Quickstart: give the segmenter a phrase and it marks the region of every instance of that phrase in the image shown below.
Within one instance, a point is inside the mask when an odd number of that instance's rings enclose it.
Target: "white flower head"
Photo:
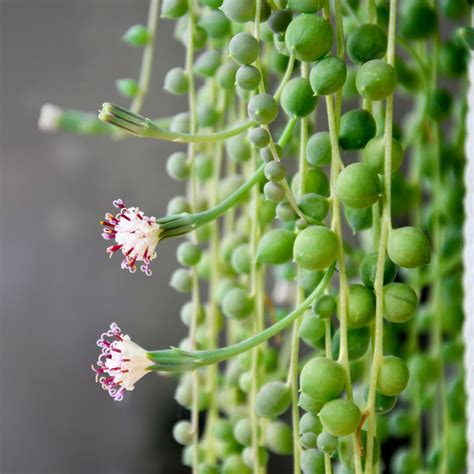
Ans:
[[[107,248],[107,252],[112,256],[116,252],[120,250],[124,257],[121,264],[122,269],[127,269],[133,274],[136,270],[136,262],[143,262],[140,268],[149,277],[152,273],[150,266],[151,261],[156,258],[156,254],[155,250],[158,243],[161,231],[159,224],[156,223],[155,217],[148,217],[137,207],[126,207],[121,199],[117,199],[112,204],[121,211],[116,215],[107,212],[104,220],[100,222],[104,227],[102,237],[107,240],[115,240],[115,244]]]
[[[42,106],[38,122],[38,128],[43,131],[54,131],[58,129],[58,122],[62,114],[62,110],[58,107],[52,104],[47,103]]]
[[[153,364],[148,358],[144,349],[132,341],[128,335],[124,335],[116,323],[112,323],[109,330],[101,335],[100,339],[97,341],[97,345],[102,348],[101,353],[96,363],[96,367],[91,367],[96,374],[96,382],[100,383],[103,389],[108,391],[109,395],[117,401],[121,401],[125,390],[129,391],[133,390],[136,382],[148,373],[150,368]]]

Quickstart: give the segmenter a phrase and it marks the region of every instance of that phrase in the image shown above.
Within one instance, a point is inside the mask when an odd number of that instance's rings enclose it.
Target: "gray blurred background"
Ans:
[[[138,343],[149,349],[176,344],[186,331],[176,314],[184,298],[168,286],[169,276],[176,265],[173,240],[162,243],[151,279],[138,272],[134,276],[120,269],[120,257],[108,260],[98,222],[104,212],[112,209],[112,200],[121,196],[129,205],[139,205],[148,215],[163,215],[169,198],[182,192],[181,187],[164,174],[166,158],[178,146],[151,140],[128,139],[116,143],[105,138],[40,133],[37,129],[38,112],[45,101],[67,107],[95,111],[105,99],[128,105],[115,91],[114,80],[119,77],[137,77],[142,52],[119,41],[129,25],[146,22],[147,0],[0,0],[0,191],[0,354],[0,473],[180,473],[179,450],[171,436],[172,421],[185,415],[173,400],[174,380],[148,375],[122,403],[115,402],[95,384],[90,366],[97,357],[96,339],[113,320]],[[152,90],[143,112],[162,117],[184,110],[184,104],[161,91],[164,73],[171,67],[182,65],[184,49],[172,39],[172,23],[161,21]]]

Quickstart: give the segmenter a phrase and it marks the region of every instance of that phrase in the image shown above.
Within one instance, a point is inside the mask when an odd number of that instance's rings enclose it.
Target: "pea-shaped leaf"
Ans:
[[[291,391],[290,386],[282,382],[274,381],[263,385],[256,397],[255,410],[258,416],[271,418],[282,414],[288,409],[291,403]]]
[[[258,245],[257,252],[257,262],[261,263],[274,265],[286,263],[292,258],[293,252],[293,245],[295,238],[295,234],[291,231],[287,229],[275,229],[266,233],[261,239]]]

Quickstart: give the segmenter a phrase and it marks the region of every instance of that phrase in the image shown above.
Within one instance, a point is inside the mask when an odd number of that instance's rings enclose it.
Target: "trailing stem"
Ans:
[[[155,50],[156,38],[158,28],[160,4],[160,0],[151,0],[150,3],[148,15],[147,28],[151,38],[147,45],[144,47],[138,85],[139,87],[138,92],[134,98],[130,107],[133,112],[137,113],[141,110],[145,96],[148,92],[152,74],[154,50]]]
[[[219,255],[220,230],[217,220],[210,224],[210,241],[209,245],[211,266],[211,277],[208,291],[209,317],[206,322],[209,332],[210,348],[214,349],[218,346],[219,318],[219,309],[216,295],[218,291],[220,274]],[[215,442],[213,434],[213,429],[218,416],[217,394],[218,386],[218,369],[217,365],[213,365],[208,368],[208,390],[210,398],[210,402],[206,422],[206,455],[209,462],[213,464],[216,460],[216,455]],[[212,145],[211,151],[215,157],[215,162],[212,175],[209,186],[210,206],[216,206],[218,201],[218,187],[223,157],[223,145],[220,141]],[[228,96],[225,92],[218,95],[221,100],[221,119],[218,124],[223,124],[225,119],[228,102]]]
[[[374,287],[376,302],[375,330],[374,345],[369,391],[367,403],[368,423],[365,470],[366,474],[374,473],[374,440],[376,428],[375,400],[378,374],[383,358],[383,302],[384,270],[388,235],[391,228],[391,204],[392,144],[393,118],[393,94],[386,99],[384,139],[385,146],[384,157],[384,188],[381,226]],[[387,56],[387,63],[394,66],[395,60],[395,37],[397,0],[390,0],[390,7]]]
[[[301,453],[299,421],[300,416],[298,402],[298,372],[299,350],[299,328],[301,323],[301,319],[297,319],[293,324],[291,339],[290,364],[289,368],[288,381],[291,387],[291,393],[292,403],[291,407],[292,415],[293,441],[293,469],[295,473],[301,472]],[[305,192],[305,178],[307,166],[305,156],[308,137],[308,117],[303,117],[300,122],[299,171],[300,175],[298,195],[303,196]],[[296,301],[296,305],[299,306],[304,299],[304,290],[300,285],[297,290]],[[301,71],[301,77],[308,78],[308,65],[302,62]],[[298,268],[299,277],[302,269]]]
[[[189,83],[188,100],[190,119],[190,134],[196,134],[197,130],[197,115],[196,92],[193,70],[194,58],[194,30],[195,26],[194,17],[195,0],[191,0],[188,16],[188,35],[186,47],[186,71]],[[192,427],[192,468],[193,474],[198,474],[199,466],[199,392],[200,390],[199,371],[194,371],[192,375],[193,386],[192,391],[191,423]],[[196,350],[196,337],[197,323],[201,306],[199,279],[195,266],[192,270],[192,297],[193,311],[189,337],[191,348]],[[197,180],[195,173],[194,163],[196,152],[196,144],[192,142],[188,146],[187,160],[191,169],[190,189],[189,191],[191,208],[194,213],[198,203]],[[194,233],[192,237],[195,243],[197,243],[197,239]]]
[[[337,177],[342,167],[342,162],[339,149],[338,136],[336,117],[333,100],[331,96],[326,96],[326,103],[332,154],[331,163],[331,201],[332,199],[331,227],[338,237],[338,256],[337,261],[338,265],[339,285],[339,304],[340,340],[339,361],[343,367],[346,380],[346,393],[349,400],[353,399],[348,353],[347,332],[347,313],[348,291],[348,284],[346,272],[342,229],[340,217],[341,213],[339,200],[335,194],[335,189]],[[357,450],[356,435],[353,435],[354,455],[354,462],[357,474],[362,472],[360,456]]]

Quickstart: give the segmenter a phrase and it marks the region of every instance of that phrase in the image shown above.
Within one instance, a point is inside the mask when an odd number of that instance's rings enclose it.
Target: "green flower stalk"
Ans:
[[[101,121],[111,124],[132,135],[145,138],[153,138],[167,141],[185,143],[207,143],[215,141],[222,140],[238,135],[256,124],[254,121],[249,120],[240,125],[225,131],[218,132],[207,134],[198,134],[174,132],[163,128],[158,125],[150,119],[125,108],[109,103],[104,103],[100,111],[98,116]]]
[[[238,343],[225,347],[212,350],[206,350],[188,351],[177,348],[173,348],[165,350],[148,352],[147,357],[156,364],[148,370],[179,372],[186,370],[193,370],[206,365],[214,364],[228,360],[248,351],[275,336],[289,326],[296,320],[301,317],[304,313],[324,291],[330,282],[336,265],[332,265],[325,273],[323,278],[313,291],[307,297],[304,301],[291,312],[279,321],[260,332]]]

